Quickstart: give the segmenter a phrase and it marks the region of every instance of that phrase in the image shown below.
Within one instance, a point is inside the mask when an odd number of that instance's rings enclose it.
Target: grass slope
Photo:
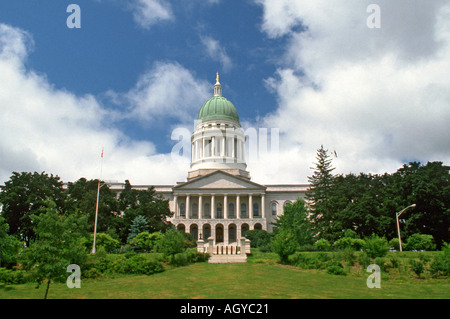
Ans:
[[[169,299],[173,298],[230,299],[263,298],[268,299],[281,298],[285,299],[298,298],[397,298],[450,298],[450,285],[449,280],[427,280],[423,279],[406,281],[387,280],[381,281],[381,289],[369,289],[366,285],[367,277],[357,276],[336,276],[313,270],[303,270],[296,268],[277,264],[257,263],[250,262],[245,264],[218,264],[198,263],[183,267],[170,269],[164,272],[148,276],[123,276],[110,279],[82,280],[81,289],[68,289],[66,284],[56,283],[51,285],[48,297],[61,299],[70,298],[107,299],[112,298],[118,299],[123,298],[158,298]],[[44,288],[36,289],[34,284],[24,284],[9,286],[0,285],[0,298],[24,298],[41,299],[44,295]]]

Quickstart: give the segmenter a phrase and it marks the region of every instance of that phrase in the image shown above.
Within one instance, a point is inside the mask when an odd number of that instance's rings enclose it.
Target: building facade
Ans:
[[[215,245],[240,245],[240,240],[246,230],[260,229],[272,231],[272,224],[277,216],[282,215],[284,204],[295,201],[298,197],[303,198],[309,185],[305,184],[289,185],[262,185],[251,180],[245,160],[244,149],[246,138],[240,124],[238,112],[232,103],[222,96],[222,86],[217,75],[213,97],[204,103],[199,112],[194,131],[191,136],[192,154],[190,169],[187,175],[187,181],[173,186],[155,186],[155,190],[165,198],[169,200],[169,206],[174,215],[170,220],[178,229],[191,234],[195,240],[205,240],[212,239]]]

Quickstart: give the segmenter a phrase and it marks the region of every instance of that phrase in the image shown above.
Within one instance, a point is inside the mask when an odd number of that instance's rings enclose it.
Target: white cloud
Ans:
[[[201,36],[200,38],[203,45],[206,53],[208,57],[215,61],[217,61],[222,65],[223,71],[228,72],[232,68],[233,64],[231,59],[226,52],[225,48],[221,45],[219,41],[209,36]]]
[[[145,141],[133,141],[114,127],[114,123],[110,124],[111,114],[95,97],[90,95],[78,96],[66,91],[55,89],[44,76],[27,69],[23,63],[27,56],[31,41],[28,32],[0,23],[0,99],[0,117],[2,121],[2,128],[0,132],[0,184],[9,179],[12,171],[44,171],[60,176],[63,181],[74,181],[81,177],[98,178],[100,173],[100,152],[104,146],[103,178],[121,181],[127,179],[136,184],[157,184],[184,179],[189,165],[172,161],[171,154],[156,154],[153,143]]]
[[[169,21],[174,19],[174,16],[171,7],[170,3],[164,0],[134,0],[130,5],[133,15],[135,22],[143,28],[148,29],[153,25],[159,22],[164,21]]]
[[[148,122],[160,121],[167,118],[175,119],[181,123],[192,125],[195,117],[202,104],[211,94],[212,84],[197,80],[193,74],[187,69],[177,63],[171,62],[157,62],[140,77],[135,87],[131,90],[123,94],[116,94],[110,91],[110,94],[118,103],[128,105],[128,116],[134,119],[139,119]]]
[[[408,160],[430,161],[438,160],[448,163],[450,159],[450,136],[448,129],[450,118],[450,55],[449,30],[450,5],[445,1],[377,1],[381,8],[381,29],[369,29],[366,24],[368,1],[340,1],[332,4],[328,1],[286,1],[263,0],[257,1],[264,9],[262,29],[269,37],[285,37],[287,45],[276,74],[265,81],[267,87],[278,96],[278,109],[264,118],[260,124],[265,127],[279,127],[282,134],[278,159],[280,168],[274,178],[280,182],[306,182],[306,177],[311,174],[316,151],[322,144],[331,151],[336,150],[339,157],[333,160],[338,172],[393,172]],[[254,171],[262,172],[256,177],[262,180],[274,180],[264,174],[258,163],[253,163]]]

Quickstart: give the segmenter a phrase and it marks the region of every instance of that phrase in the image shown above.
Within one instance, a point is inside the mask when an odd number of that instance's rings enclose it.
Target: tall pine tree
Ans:
[[[326,151],[321,144],[321,148],[317,150],[317,163],[314,163],[316,166],[312,176],[308,176],[308,180],[310,185],[306,195],[309,206],[310,219],[313,223],[313,229],[319,238],[332,239],[327,235],[332,232],[333,225],[329,222],[332,221],[330,208],[329,197],[334,177],[332,172],[335,168],[332,165],[332,160],[327,149]]]

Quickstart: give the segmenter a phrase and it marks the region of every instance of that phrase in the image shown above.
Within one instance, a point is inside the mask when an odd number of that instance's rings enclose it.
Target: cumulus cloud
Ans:
[[[233,64],[231,59],[226,52],[226,50],[223,45],[221,45],[219,41],[209,36],[204,35],[200,37],[200,38],[204,48],[206,55],[214,61],[218,61],[221,65],[223,69],[223,71],[228,72],[232,68]]]
[[[141,75],[135,87],[129,91],[121,94],[113,92],[109,92],[109,96],[117,103],[123,105],[128,108],[127,116],[133,119],[143,120],[149,123],[166,119],[174,119],[183,124],[192,124],[197,113],[201,106],[210,94],[211,90],[211,83],[206,83],[206,81],[197,80],[192,72],[176,62],[156,62],[152,67]]]
[[[259,0],[264,12],[261,28],[270,38],[286,37],[285,52],[276,73],[265,81],[265,86],[277,95],[278,107],[276,111],[266,116],[259,124],[266,127],[280,127],[280,160],[284,163],[275,178],[289,182],[304,181],[313,172],[310,168],[315,160],[315,152],[322,144],[331,151],[336,150],[338,155],[334,162],[338,172],[349,173],[394,171],[404,163],[411,160],[425,161],[438,160],[448,163],[450,159],[450,136],[447,131],[450,120],[450,77],[448,73],[450,62],[449,24],[450,6],[447,1],[378,1],[381,11],[381,29],[369,29],[365,22],[369,14],[365,11],[370,2],[364,1],[340,1],[332,4],[328,1],[289,1]],[[256,162],[253,169],[261,171],[260,179],[270,180]]]
[[[134,19],[137,24],[143,28],[148,29],[155,24],[162,21],[169,21],[174,19],[174,16],[171,7],[170,3],[164,0],[133,0],[130,5],[130,9],[132,10]]]
[[[173,161],[171,154],[156,154],[154,145],[147,141],[134,141],[116,128],[111,120],[115,116],[92,95],[79,96],[67,91],[55,89],[42,74],[38,74],[26,68],[24,63],[33,40],[26,31],[0,23],[0,99],[0,117],[2,121],[2,128],[0,132],[0,184],[7,180],[13,171],[45,171],[59,176],[65,181],[74,181],[81,177],[98,178],[100,171],[100,154],[103,146],[105,150],[103,166],[103,178],[121,181],[127,179],[136,184],[155,184],[184,179],[188,168],[186,163]]]

